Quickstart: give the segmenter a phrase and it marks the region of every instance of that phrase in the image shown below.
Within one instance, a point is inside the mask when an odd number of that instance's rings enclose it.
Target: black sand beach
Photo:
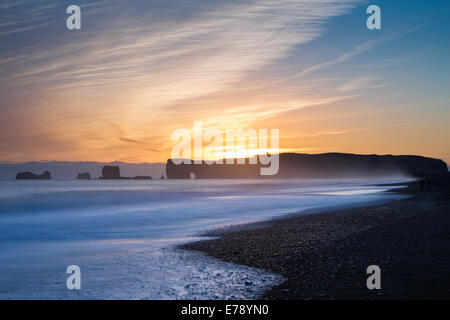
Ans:
[[[395,191],[412,196],[410,198],[385,204],[281,219],[270,222],[250,225],[242,230],[217,233],[218,239],[201,241],[182,246],[182,248],[201,251],[210,256],[230,262],[269,270],[286,278],[285,282],[264,293],[261,298],[266,299],[444,299],[450,299],[450,178],[429,180],[422,190],[419,183],[411,183],[408,188]],[[370,265],[379,265],[381,269],[381,290],[368,290],[366,286],[366,268]]]

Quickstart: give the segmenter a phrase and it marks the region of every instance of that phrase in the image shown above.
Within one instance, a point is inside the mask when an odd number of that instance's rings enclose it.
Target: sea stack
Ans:
[[[89,172],[85,172],[81,173],[78,173],[77,178],[77,180],[90,180],[91,178],[91,176]]]
[[[20,172],[16,175],[16,179],[19,180],[48,180],[52,179],[49,171],[45,171],[43,174],[39,175],[35,174],[31,172]]]
[[[119,166],[104,166],[102,170],[102,179],[121,179]]]

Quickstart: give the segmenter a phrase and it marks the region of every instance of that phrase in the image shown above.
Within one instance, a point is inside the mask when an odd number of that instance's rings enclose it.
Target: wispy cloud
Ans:
[[[73,142],[77,149],[95,149],[92,154],[112,152],[118,148],[131,154],[139,148],[144,156],[168,147],[164,138],[154,138],[157,134],[170,136],[170,130],[183,122],[201,118],[208,124],[218,126],[244,127],[255,121],[263,120],[297,109],[328,104],[356,97],[348,93],[309,97],[286,96],[279,101],[260,101],[222,105],[219,111],[215,107],[196,109],[195,100],[224,92],[236,85],[250,74],[291,55],[299,46],[324,34],[327,21],[352,9],[358,1],[305,0],[301,1],[288,0],[228,1],[215,2],[190,0],[188,6],[179,9],[172,1],[164,6],[158,1],[138,1],[127,7],[123,6],[120,1],[107,1],[114,5],[102,7],[105,1],[81,1],[83,19],[81,32],[65,31],[63,4],[45,1],[41,3],[22,1],[19,11],[12,1],[3,4],[5,28],[0,30],[0,38],[11,32],[18,34],[16,47],[0,52],[1,95],[11,97],[12,104],[3,102],[2,108],[14,108],[15,117],[24,117],[34,124],[25,128],[31,134],[44,129],[47,138],[65,129],[70,132],[60,136],[65,143]],[[374,43],[370,42],[332,61],[314,66],[302,72],[307,73],[341,62],[372,47]],[[59,28],[48,36],[39,32],[43,23],[52,23]],[[39,125],[50,114],[54,120],[46,129]],[[117,124],[120,129],[98,123],[100,118]],[[17,15],[29,12],[27,23]],[[24,91],[28,96],[26,101],[23,96]]]
[[[56,22],[64,21],[64,15],[67,4],[62,1],[40,0],[38,4],[37,2],[32,0],[15,1],[5,0],[0,6],[0,12],[2,19],[0,23],[0,37],[15,34],[33,31],[55,23]],[[106,3],[106,0],[85,2],[87,0],[81,0],[77,2],[83,4],[84,9],[85,8],[97,7]]]
[[[340,55],[336,58],[332,60],[321,63],[307,68],[296,75],[292,77],[297,77],[305,75],[325,68],[347,61],[353,57],[369,50],[373,48],[377,44],[381,41],[374,40],[370,40],[355,47],[348,52],[344,53]]]
[[[247,72],[258,69],[289,54],[296,45],[312,40],[321,34],[327,19],[340,14],[351,8],[352,1],[337,2],[328,0],[318,1],[286,1],[255,1],[240,3],[219,4],[198,16],[191,17],[175,24],[159,21],[153,22],[154,15],[144,13],[131,24],[119,20],[106,29],[96,31],[86,30],[84,35],[72,38],[66,34],[67,43],[45,50],[36,49],[27,53],[21,52],[21,58],[12,71],[3,76],[3,84],[7,86],[39,86],[47,89],[66,90],[78,87],[107,90],[119,85],[124,92],[133,86],[137,103],[150,100],[153,105],[167,105],[179,100],[189,99],[219,91],[242,78]],[[31,10],[38,13],[38,19],[44,19],[43,9]],[[12,52],[10,56],[0,58],[4,61],[10,61],[18,52]]]
[[[348,61],[354,57],[366,52],[383,43],[396,39],[412,32],[414,32],[424,27],[423,25],[419,25],[412,28],[403,32],[391,34],[382,38],[375,40],[371,40],[364,42],[337,56],[336,58],[310,66],[294,74],[271,81],[267,82],[267,80],[264,84],[257,86],[252,87],[257,88],[267,87],[267,86],[285,82],[300,78],[321,70],[343,63]],[[372,88],[379,88],[384,85],[377,85]]]
[[[386,87],[386,84],[376,83],[377,79],[377,77],[373,76],[362,76],[358,77],[352,78],[350,80],[346,81],[337,88],[339,89],[337,90],[346,92],[353,91],[358,91],[366,89],[374,89]]]

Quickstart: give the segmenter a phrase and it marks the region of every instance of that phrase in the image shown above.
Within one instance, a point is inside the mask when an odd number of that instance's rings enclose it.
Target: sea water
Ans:
[[[221,227],[265,220],[295,213],[300,214],[316,209],[366,205],[375,202],[399,199],[400,195],[386,192],[387,188],[375,184],[405,181],[407,178],[385,178],[374,180],[357,179],[345,180],[159,180],[25,181],[0,181],[0,299],[254,299],[269,287],[283,281],[280,276],[249,267],[222,262],[199,253],[177,249],[177,245],[198,240],[203,232]],[[78,265],[81,271],[81,290],[68,290],[66,268],[70,265]]]

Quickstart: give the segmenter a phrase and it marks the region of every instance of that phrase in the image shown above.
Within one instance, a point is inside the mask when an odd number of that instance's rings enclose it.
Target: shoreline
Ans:
[[[394,189],[387,192],[408,196],[407,198],[379,204],[369,204],[352,208],[336,209],[324,208],[319,212],[297,215],[293,214],[267,221],[253,223],[205,232],[204,236],[220,238],[199,241],[178,246],[183,249],[203,252],[207,255],[224,261],[262,269],[275,273],[287,279],[283,284],[274,286],[262,295],[261,299],[364,299],[450,299],[450,191],[450,177],[438,179],[433,179],[421,190],[419,182],[408,183],[406,188]],[[381,268],[381,290],[368,290],[366,286],[366,267],[376,264]]]

